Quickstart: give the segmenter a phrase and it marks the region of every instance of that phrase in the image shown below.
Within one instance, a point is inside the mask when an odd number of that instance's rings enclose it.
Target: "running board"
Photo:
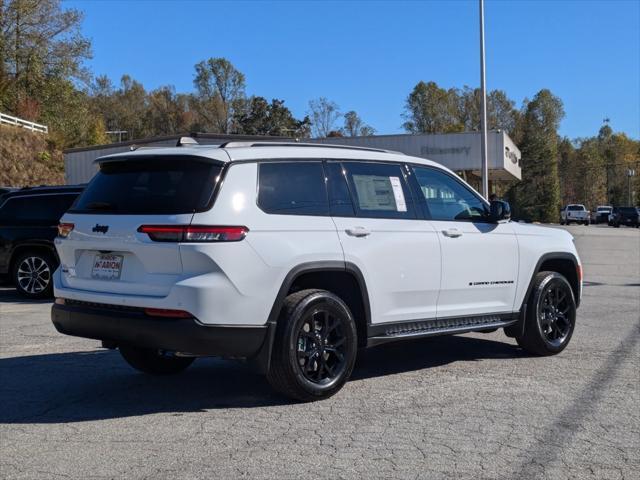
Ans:
[[[375,325],[370,325],[368,329],[369,335],[367,343],[368,347],[394,341],[442,335],[465,333],[506,327],[518,321],[519,312],[492,314],[464,317],[455,317],[404,322]]]

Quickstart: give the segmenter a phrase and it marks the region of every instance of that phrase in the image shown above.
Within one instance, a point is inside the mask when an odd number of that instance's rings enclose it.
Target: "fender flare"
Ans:
[[[360,269],[354,264],[350,262],[338,261],[315,261],[313,262],[306,262],[293,267],[286,275],[281,285],[267,320],[267,334],[260,350],[253,360],[256,366],[261,373],[268,373],[270,366],[271,354],[276,332],[277,321],[285,299],[289,290],[297,278],[304,274],[319,272],[348,272],[354,276],[359,286],[363,304],[366,322],[368,326],[371,322],[371,318],[369,297],[364,277]]]
[[[514,324],[504,329],[506,335],[510,337],[515,337],[524,335],[524,330],[528,303],[534,284],[534,278],[541,270],[541,266],[545,261],[558,259],[565,260],[571,260],[577,270],[578,262],[577,258],[573,253],[567,252],[549,252],[544,254],[539,258],[533,271],[527,289],[523,298],[518,321]],[[580,303],[580,295],[575,295],[576,299],[576,309]]]

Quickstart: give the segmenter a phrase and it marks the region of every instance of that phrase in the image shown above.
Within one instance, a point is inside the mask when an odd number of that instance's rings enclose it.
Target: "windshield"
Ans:
[[[182,156],[138,160],[128,160],[102,164],[99,171],[69,211],[75,213],[146,214],[171,214],[188,213],[205,210],[211,200],[221,168],[221,164],[212,164]]]

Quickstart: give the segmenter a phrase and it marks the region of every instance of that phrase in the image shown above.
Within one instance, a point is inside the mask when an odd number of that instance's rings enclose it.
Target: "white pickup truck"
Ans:
[[[580,204],[569,204],[561,210],[560,219],[560,225],[567,225],[573,222],[577,223],[581,223],[585,225],[589,225],[591,220],[590,217],[590,212],[586,209],[584,205]]]

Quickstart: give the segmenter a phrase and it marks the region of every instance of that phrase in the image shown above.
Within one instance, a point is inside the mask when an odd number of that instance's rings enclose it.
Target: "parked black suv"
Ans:
[[[80,186],[58,186],[56,187],[43,187],[25,188],[4,194],[0,199],[0,276],[10,275],[10,280],[16,287],[19,293],[32,298],[48,297],[52,295],[52,274],[59,264],[53,241],[57,234],[58,221],[75,200],[84,187]]]
[[[614,207],[609,224],[610,226],[619,227],[623,225],[634,227],[640,227],[640,209],[637,207]]]

